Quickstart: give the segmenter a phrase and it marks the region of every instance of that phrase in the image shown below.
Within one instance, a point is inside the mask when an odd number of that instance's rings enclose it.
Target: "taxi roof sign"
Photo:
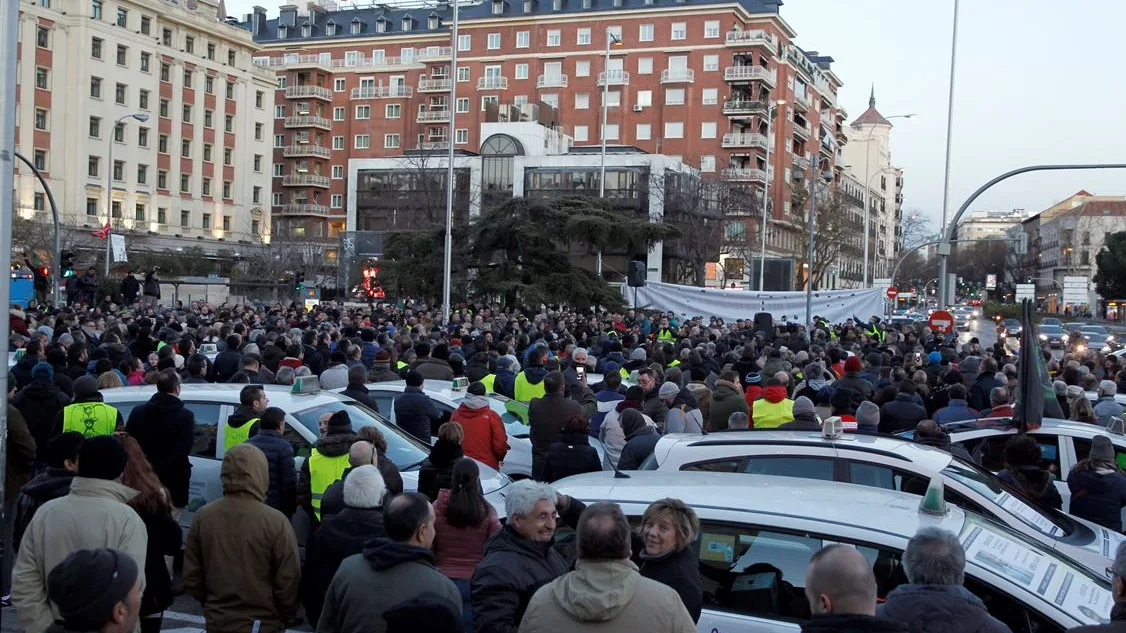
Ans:
[[[321,390],[318,376],[302,376],[296,378],[291,390],[291,394],[296,395],[304,395],[317,393]]]
[[[934,516],[944,516],[948,510],[944,497],[944,483],[941,475],[935,475],[931,479],[927,489],[920,503],[919,509],[921,513]]]

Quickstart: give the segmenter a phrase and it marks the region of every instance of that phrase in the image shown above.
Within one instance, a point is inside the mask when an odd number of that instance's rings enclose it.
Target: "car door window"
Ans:
[[[905,492],[921,495],[925,494],[930,481],[926,478],[901,469],[895,469],[877,464],[848,461],[849,481],[854,484]]]
[[[304,458],[308,458],[311,452],[312,444],[305,439],[294,427],[294,424],[299,424],[299,422],[287,420],[281,437],[291,444],[295,457]]]
[[[1072,437],[1077,462],[1082,461],[1089,457],[1092,441],[1085,438],[1076,437]],[[1115,446],[1115,461],[1119,468],[1126,470],[1126,451],[1119,447]],[[1066,479],[1066,476],[1060,478]]]
[[[435,400],[431,398],[441,416],[437,421],[432,423],[431,430],[431,436],[438,437],[438,430],[442,425],[450,420],[453,412],[455,409],[441,402]]]
[[[381,413],[390,420],[394,421],[394,405],[393,407],[394,398],[392,394],[381,392],[369,392],[369,396],[375,401],[378,406]]]
[[[191,455],[196,457],[216,459],[216,455],[219,418],[221,414],[221,405],[212,403],[185,402],[185,408],[191,411],[195,417],[195,425],[193,433],[193,442]]]
[[[704,523],[697,545],[704,588],[704,603],[706,607],[732,613],[766,616],[792,620],[804,620],[811,616],[804,592],[805,576],[811,557],[821,546],[821,540],[802,535],[763,530],[752,527]]]
[[[680,471],[735,473],[742,471],[744,458],[740,457],[734,457],[723,459],[705,461],[682,465]]]
[[[834,480],[834,461],[827,458],[783,456],[749,457],[743,472],[750,474],[758,474],[783,476],[830,481]]]

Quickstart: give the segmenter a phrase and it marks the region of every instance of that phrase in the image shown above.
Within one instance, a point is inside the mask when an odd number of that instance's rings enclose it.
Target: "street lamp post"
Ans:
[[[610,53],[612,45],[620,45],[623,41],[607,27],[604,57],[601,115],[600,175],[599,182],[599,196],[601,200],[605,201],[606,156],[607,158],[607,135],[606,130],[608,122],[608,88],[610,77]],[[601,247],[597,252],[596,267],[596,274],[601,277],[603,269],[603,255]]]
[[[451,66],[449,76],[451,80],[447,110],[450,117],[448,125],[447,152],[447,186],[444,252],[443,290],[442,307],[445,317],[444,322],[448,324],[453,312],[451,304],[452,264],[452,232],[455,170],[454,165],[454,145],[455,135],[457,68],[459,13],[458,0],[449,0],[452,10],[451,41]]]
[[[952,36],[950,59],[950,77],[948,87],[948,106],[945,145],[945,156],[941,230],[944,236],[948,234],[948,215],[951,163],[951,154],[954,106],[959,5],[959,0],[954,0],[953,13]],[[947,293],[947,256],[949,252],[949,243],[940,246],[939,257],[939,294],[937,308],[942,309],[946,308]]]
[[[121,116],[115,122],[111,131],[107,156],[106,207],[106,226],[112,226],[112,185],[114,177],[113,148],[118,125],[131,118],[144,124],[149,118],[149,114],[142,112],[137,112]],[[106,245],[104,275],[104,279],[108,279],[110,271],[111,253],[111,240],[108,231],[106,237]]]
[[[874,125],[865,138],[865,173],[864,224],[863,257],[862,275],[864,288],[869,288],[869,271],[871,198],[871,187],[870,160],[871,153],[870,142],[876,129]],[[886,120],[898,118],[908,119],[914,117],[914,113],[882,117]],[[853,129],[859,129],[858,125]]]
[[[781,99],[774,102],[774,107],[768,107],[767,125],[766,168],[766,180],[764,185],[762,206],[761,248],[760,261],[759,292],[764,291],[767,232],[767,224],[771,206],[769,194],[769,186],[772,180],[771,167],[771,148],[774,140],[773,122],[777,112],[785,107],[787,102]]]

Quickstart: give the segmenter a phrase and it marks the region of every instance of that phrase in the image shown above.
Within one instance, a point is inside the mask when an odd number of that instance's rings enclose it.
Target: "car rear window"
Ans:
[[[998,477],[959,460],[953,460],[941,473],[970,488],[995,504],[1004,508],[1022,522],[1040,532],[1054,537],[1067,535],[1074,526],[1062,514],[1040,506],[1004,484]]]

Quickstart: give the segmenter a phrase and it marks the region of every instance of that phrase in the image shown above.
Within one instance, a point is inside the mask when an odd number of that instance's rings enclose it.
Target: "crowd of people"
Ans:
[[[327,303],[308,312],[294,305],[161,308],[137,296],[139,303],[42,312],[11,311],[8,462],[6,475],[3,588],[26,630],[158,631],[178,589],[171,561],[183,548],[182,591],[201,603],[208,631],[280,631],[302,619],[323,633],[415,630],[422,617],[436,630],[499,633],[554,631],[694,631],[706,601],[695,544],[701,526],[694,510],[679,499],[661,499],[647,509],[635,530],[616,504],[586,504],[553,490],[555,480],[604,468],[591,439],[598,438],[612,469],[640,469],[668,433],[736,433],[754,429],[819,430],[830,420],[848,433],[915,433],[915,441],[970,458],[942,429],[945,422],[1013,416],[1021,358],[1002,342],[988,348],[936,335],[922,327],[895,328],[859,319],[807,329],[790,323],[764,330],[752,321],[691,318],[639,311],[603,313],[556,309],[521,312],[463,305],[446,324],[422,303],[351,308]],[[855,549],[831,545],[812,557],[805,584],[810,616],[805,631],[1007,631],[963,585],[964,554],[955,534],[923,529],[910,543],[902,560],[908,583],[877,599],[872,567]],[[375,426],[355,430],[346,410],[324,415],[319,440],[298,467],[285,433],[285,411],[270,406],[266,384],[291,384],[306,375],[377,412],[366,383],[404,380],[405,390],[393,403],[397,427],[431,448],[412,492],[386,454],[387,441]],[[188,503],[195,418],[180,397],[183,389],[202,383],[242,383],[237,410],[223,423],[222,498],[197,509],[184,540],[178,525]],[[1126,386],[1126,370],[1115,357],[1090,352],[1046,359],[1065,418],[1102,426],[1123,415],[1114,395]],[[1074,514],[1120,532],[1126,481],[1108,437],[1101,434],[1068,478]],[[502,517],[482,493],[479,464],[500,468],[509,448],[503,424],[487,403],[492,392],[527,404],[533,478],[508,486]],[[1059,509],[1061,501],[1034,439],[1018,433],[999,456],[999,476],[1028,497]],[[446,422],[423,389],[424,380],[468,380],[466,397]],[[154,385],[152,398],[123,417],[101,394],[128,385]],[[557,522],[575,532],[573,543],[556,542]],[[293,519],[301,511],[309,521],[300,543]],[[1126,602],[1126,583],[1115,575],[1115,598]],[[1126,552],[1120,552],[1116,565],[1126,574]]]

